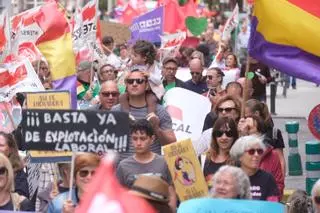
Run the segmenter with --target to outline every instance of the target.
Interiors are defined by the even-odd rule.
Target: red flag
[[[81,199],[81,201],[75,212],[78,213],[91,213],[102,212],[125,213],[155,213],[152,207],[143,199],[130,194],[119,184],[114,174],[113,166],[109,155],[102,160],[102,161],[93,178],[91,183],[87,186],[87,190]]]
[[[131,25],[133,18],[136,18],[134,17],[139,16],[139,13],[129,4],[128,4],[123,12],[122,19],[122,23],[127,25]]]
[[[195,4],[193,0],[189,0],[186,4],[181,7],[182,10],[185,18],[189,16],[198,17],[196,4]]]
[[[185,21],[185,17],[178,4],[178,3],[173,0],[169,0],[164,7],[164,32],[169,33],[174,33],[180,30],[181,31],[185,31],[186,29],[184,22]]]

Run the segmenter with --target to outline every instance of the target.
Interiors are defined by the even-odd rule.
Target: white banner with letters
[[[201,135],[204,122],[206,115],[210,112],[211,106],[209,99],[204,96],[198,94],[188,90],[176,87],[176,88],[171,89],[164,95],[165,106],[172,119],[173,125],[173,129],[178,141],[188,138],[191,138],[191,140],[197,140]]]

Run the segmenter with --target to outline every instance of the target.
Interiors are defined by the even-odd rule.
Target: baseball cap
[[[168,62],[172,62],[176,64],[177,66],[178,64],[178,62],[176,58],[172,57],[168,57],[164,58],[164,59],[162,63],[164,65],[168,63]]]

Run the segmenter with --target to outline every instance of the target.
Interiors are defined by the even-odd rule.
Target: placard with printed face
[[[22,129],[23,127],[23,137],[27,150],[39,150],[62,151],[89,152],[104,153],[111,149],[119,152],[123,152],[127,151],[128,144],[129,124],[129,118],[127,113],[121,112],[91,111],[63,110],[23,110]]]

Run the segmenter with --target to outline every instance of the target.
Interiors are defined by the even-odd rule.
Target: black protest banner
[[[126,152],[128,146],[129,122],[128,113],[118,112],[90,111],[62,110],[23,110],[22,126],[23,130],[23,136],[27,151],[28,150],[39,150],[62,151],[89,152],[105,152],[108,150],[114,150],[120,152]]]

